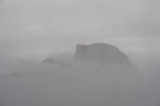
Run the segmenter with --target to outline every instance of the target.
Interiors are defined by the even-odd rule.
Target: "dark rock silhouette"
[[[53,65],[54,64],[55,65],[59,65],[65,67],[63,66],[68,66],[70,64],[68,63],[57,61],[51,58],[48,58],[46,59],[41,62],[40,63],[40,64],[44,64]]]
[[[91,62],[95,62],[100,64],[101,65],[106,66],[107,69],[112,68],[109,70],[121,70],[130,71],[135,74],[141,76],[141,74],[138,68],[134,65],[133,65],[126,55],[118,49],[118,48],[108,44],[100,43],[93,43],[95,44],[86,45],[82,45],[78,44],[76,48],[76,50],[74,62],[78,62],[77,61],[81,62],[85,64],[85,62],[89,63]]]
[[[76,46],[76,50],[74,60],[73,62],[66,63],[61,61],[57,61],[52,58],[48,58],[42,61],[41,63],[44,64],[57,64],[63,66],[68,66],[72,64],[70,63],[75,63],[76,61],[87,62],[96,62],[102,65],[108,65],[113,64],[120,65],[124,67],[129,67],[133,69],[138,70],[130,61],[127,56],[116,47],[113,46],[108,44],[100,43],[95,43],[93,44],[87,45],[83,45],[79,44]]]
[[[111,45],[106,44],[102,43],[93,43],[95,44],[87,45],[80,45],[78,44],[76,48],[75,58],[75,62],[76,60],[85,61],[94,61],[104,64],[114,63],[119,64],[131,64],[131,63],[125,54],[123,53],[117,48]]]
[[[56,63],[52,58],[49,58],[44,60],[40,63],[51,64]]]

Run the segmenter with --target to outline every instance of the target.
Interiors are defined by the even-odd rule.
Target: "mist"
[[[22,67],[18,67],[17,72],[8,74],[1,76],[1,91],[0,91],[2,103],[7,106],[36,106],[41,106],[46,105],[53,106],[51,105],[72,106],[78,106],[85,105],[94,106],[99,105],[103,106],[105,105],[116,106],[114,105],[120,106],[135,105],[138,98],[139,92],[141,91],[140,87],[142,81],[141,76],[132,70],[128,70],[120,67],[117,69],[112,67],[112,65],[104,66],[95,62],[77,62],[68,67],[59,65],[49,64],[41,64],[32,66]]]
[[[159,6],[160,2],[156,0],[75,0],[0,0],[0,81],[0,106],[42,106],[46,105],[51,106],[55,105],[62,106],[107,106],[160,106],[160,89],[160,74],[159,70],[160,56],[160,50],[159,46],[160,36],[160,19]],[[111,45],[118,48],[129,60],[139,73],[135,69],[131,69],[126,65],[120,66],[116,64],[102,64],[96,61],[74,61],[74,57],[76,52],[76,45],[80,44],[89,45],[96,43],[103,43]],[[89,58],[93,59],[94,56]],[[99,51],[105,51],[103,49]],[[103,52],[99,54],[105,54]]]

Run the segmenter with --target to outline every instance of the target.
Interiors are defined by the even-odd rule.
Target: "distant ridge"
[[[103,65],[113,64],[124,65],[122,66],[127,66],[137,69],[130,61],[127,56],[116,47],[108,44],[102,43],[95,43],[88,45],[78,44],[76,47],[76,51],[74,57],[73,62],[71,62],[67,63],[69,65],[71,63],[73,63],[77,61],[86,62],[97,62]],[[56,60],[52,58],[48,58],[42,61],[41,62],[41,63],[46,64],[55,64],[64,65],[64,64],[66,65],[67,64],[65,62],[61,61],[56,61]]]

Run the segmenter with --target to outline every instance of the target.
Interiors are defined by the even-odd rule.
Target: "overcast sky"
[[[143,99],[148,102],[153,101],[151,102],[158,101],[159,103],[160,96],[159,92],[160,86],[159,84],[160,78],[159,68],[160,58],[160,0],[0,0],[0,74],[8,73],[13,70],[12,63],[24,63],[20,60],[28,60],[33,62],[48,58],[48,56],[53,56],[55,54],[65,52],[73,52],[75,49],[75,45],[78,43],[88,44],[96,42],[102,42],[114,45],[124,52],[138,68],[144,67],[144,74],[151,74],[148,80],[147,90],[144,90],[148,99]],[[9,87],[4,83],[7,88],[3,91],[7,90],[11,91],[11,95],[15,93],[16,96],[18,92],[12,92],[15,86]],[[51,93],[47,90],[53,91],[52,86],[50,90],[45,88],[46,92],[45,96]],[[79,73],[77,75],[81,74],[83,71],[76,71]],[[42,89],[45,87],[42,82]],[[52,85],[55,80],[51,80]],[[28,95],[29,87],[26,94]],[[41,81],[37,83],[41,85]],[[41,90],[41,86],[37,88]],[[16,91],[20,91],[16,87]],[[84,73],[85,77],[83,78],[88,77]],[[24,68],[21,64],[19,66]],[[36,89],[35,89],[37,94],[39,95]],[[14,99],[16,100],[16,97],[14,95]],[[42,91],[40,94],[44,94]],[[22,97],[22,103],[24,98]],[[101,74],[96,74],[96,76]],[[105,76],[104,76],[106,78],[110,78]],[[77,78],[81,78],[81,76]],[[48,82],[45,84],[49,84]]]
[[[0,46],[1,54],[12,54],[21,55],[27,53],[33,54],[37,54],[41,52],[41,54],[46,54],[49,52],[53,52],[50,48],[57,45],[62,47],[60,48],[62,49],[67,47],[63,45],[69,45],[77,43],[103,42],[116,44],[128,49],[131,47],[137,48],[141,51],[153,49],[157,43],[159,40],[160,30],[160,1],[158,0],[0,0]],[[158,48],[154,48],[156,50]]]

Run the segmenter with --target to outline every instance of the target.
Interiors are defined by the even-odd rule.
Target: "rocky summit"
[[[75,58],[75,62],[76,60],[85,61],[94,61],[104,64],[112,63],[123,64],[131,64],[131,63],[125,54],[123,53],[117,48],[111,45],[102,43],[93,43],[95,44],[87,45],[82,45],[78,44],[76,48]]]

